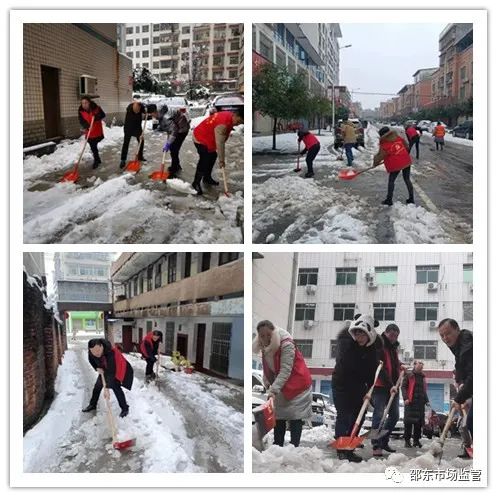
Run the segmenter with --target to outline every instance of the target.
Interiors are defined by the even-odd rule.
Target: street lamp
[[[332,127],[334,131],[335,125],[335,86],[333,80],[332,83]],[[352,47],[352,43],[341,47],[339,45],[338,50],[340,50],[346,48]]]

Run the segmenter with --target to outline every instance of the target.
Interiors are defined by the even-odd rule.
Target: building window
[[[159,36],[155,36],[154,38],[153,36],[153,44],[159,44],[160,42],[160,38]]]
[[[126,296],[129,300],[132,296],[132,284],[131,280],[127,282],[126,289],[127,294]]]
[[[473,302],[463,302],[463,321],[473,321]]]
[[[149,52],[147,49],[146,51],[142,51],[142,58],[148,58],[149,56]]]
[[[387,285],[388,284],[392,284],[392,285],[397,283],[397,267],[376,267],[375,272],[376,282],[381,285],[383,284]]]
[[[299,268],[298,282],[298,286],[313,285],[317,285],[318,277],[318,268]]]
[[[142,45],[149,45],[149,38],[143,38],[142,41]]]
[[[160,68],[164,69],[165,68],[170,68],[171,66],[171,61],[169,60],[161,60],[160,63]]]
[[[148,70],[149,66],[149,63],[143,63],[142,66],[143,68],[147,68]]]
[[[153,55],[154,57],[158,57],[160,54],[160,49],[153,49]]]
[[[460,78],[463,83],[466,78],[466,66],[462,66],[460,70]]]
[[[340,321],[353,320],[355,312],[355,304],[351,303],[339,303],[333,304],[334,310],[334,321]]]
[[[209,252],[204,252],[202,253],[201,268],[201,272],[206,271],[210,269],[211,255],[211,253]]]
[[[232,65],[238,65],[239,61],[239,60],[238,56],[230,56],[229,59],[229,64]]]
[[[225,59],[221,56],[214,56],[213,59],[213,66],[222,66],[223,64],[223,59]]]
[[[154,61],[153,64],[153,69],[159,69],[159,63],[158,61]]]
[[[330,341],[330,351],[329,358],[331,359],[335,359],[336,357],[338,344],[338,340],[333,339],[331,340]]]
[[[159,263],[156,265],[155,276],[155,289],[160,288],[162,285],[162,265],[163,264]]]
[[[133,57],[133,52],[127,52],[126,55],[130,58],[132,59]]]
[[[239,42],[240,41],[234,41],[230,43],[230,50],[234,51],[235,50],[239,50],[240,47]]]
[[[473,283],[473,264],[464,264],[463,267],[463,282],[468,283]]]
[[[138,51],[135,52],[135,57],[138,58],[140,58],[140,52]],[[137,64],[137,67],[139,67],[139,64]]]
[[[138,294],[138,279],[136,276],[133,281],[133,296],[137,296]]]
[[[126,40],[126,46],[129,47],[133,46],[134,45],[134,41],[132,40]]]
[[[190,46],[190,40],[186,39],[182,40],[181,44],[182,48],[189,48]]]
[[[184,34],[190,34],[190,27],[188,26],[186,27],[182,27],[182,29],[181,33]]]
[[[147,269],[147,291],[151,291],[153,288],[153,267],[151,264]]]
[[[167,355],[171,356],[173,351],[174,343],[174,339],[175,323],[173,322],[166,322],[165,338],[164,343],[165,355]]]
[[[357,275],[357,268],[336,268],[336,285],[356,285]]]
[[[464,86],[463,85],[460,89],[460,99],[465,99],[466,93],[466,87]]]
[[[413,340],[414,355],[414,359],[431,360],[437,360],[437,342],[428,340],[424,341],[425,340]]]
[[[316,304],[298,303],[296,305],[295,317],[295,321],[314,320],[315,316]]]
[[[229,370],[229,358],[231,338],[231,330],[232,326],[231,323],[212,323],[212,330],[211,351],[210,360],[210,369],[223,375],[227,375]]]
[[[126,34],[131,35],[129,34],[133,34],[133,27],[127,27],[126,30]]]
[[[395,321],[395,313],[396,303],[373,303],[374,313],[374,319],[381,321]]]
[[[139,286],[138,291],[139,289],[139,294],[143,294],[144,290],[144,278],[142,273],[139,277],[138,282]]]
[[[142,28],[142,33],[148,33],[149,31],[149,25],[143,25]]]
[[[177,258],[177,254],[175,253],[168,256],[168,283],[172,283],[176,281],[176,276]]]
[[[236,78],[238,75],[238,70],[234,69],[236,70],[229,70],[228,75],[229,78]]]
[[[160,24],[153,24],[153,31],[156,32],[160,31]]]
[[[138,46],[140,45],[140,39],[136,39],[135,41],[135,45]]]
[[[437,264],[432,266],[416,266],[416,284],[422,284],[431,282],[438,283],[439,267]]]
[[[311,339],[300,339],[298,340],[294,340],[295,347],[301,352],[304,358],[312,358],[312,354],[313,340]]]
[[[146,322],[146,332],[148,333],[152,331],[153,329],[153,322],[148,320]]]
[[[238,259],[238,252],[223,252],[219,253],[219,261],[218,265],[220,266],[236,260]]]
[[[265,36],[261,33],[260,36],[260,45],[259,50],[261,55],[266,58],[270,61],[272,62],[273,60],[273,46],[271,41]]]
[[[423,303],[415,303],[415,321],[437,321],[438,317],[438,309],[439,305],[438,302],[427,302]]]
[[[186,278],[190,277],[191,273],[191,253],[187,252],[188,253],[185,253],[184,272],[184,273],[183,277]]]

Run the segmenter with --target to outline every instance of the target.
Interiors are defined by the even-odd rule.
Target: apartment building
[[[80,137],[80,126],[78,118],[78,110],[82,94],[90,94],[106,111],[108,123],[115,117],[118,122],[122,122],[126,106],[132,98],[132,69],[131,62],[126,56],[119,54],[117,46],[117,25],[108,23],[83,24],[55,23],[25,23],[23,29],[23,146],[27,147],[51,140],[56,142],[64,138]]]
[[[413,107],[413,112],[417,112],[423,108],[429,106],[432,99],[432,79],[433,75],[437,70],[439,68],[426,68],[422,69],[418,69],[413,75],[414,84]]]
[[[450,399],[454,361],[453,355],[439,337],[437,326],[440,320],[447,317],[454,318],[461,327],[472,330],[473,322],[473,263],[472,254],[466,253],[300,253],[293,320],[293,335],[296,344],[302,352],[312,373],[314,390],[330,393],[332,373],[335,361],[337,336],[347,320],[351,320],[358,313],[372,314],[380,323],[378,331],[382,332],[389,323],[395,322],[400,328],[400,359],[410,365],[414,359],[424,360],[430,400],[436,410],[446,410]]]
[[[133,61],[133,68],[147,68],[161,82],[169,81],[177,92],[185,89],[185,82],[209,86],[216,91],[236,91],[243,82],[243,24],[238,23],[200,24],[158,23],[144,24],[121,24],[121,49]]]
[[[192,362],[197,370],[243,382],[243,254],[230,252],[156,253],[124,253],[113,263],[111,273],[114,294],[113,315],[109,322],[108,336],[115,343],[120,343],[126,352],[137,349],[141,340],[148,332],[157,329],[164,333],[164,342],[161,347],[161,353],[171,355],[173,351],[178,351]]]

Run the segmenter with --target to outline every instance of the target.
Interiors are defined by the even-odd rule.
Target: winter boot
[[[95,160],[92,166],[92,169],[94,169],[98,168],[101,163],[102,162],[98,159],[99,160]]]
[[[146,383],[150,383],[151,380],[152,382],[152,376],[150,375],[146,375],[145,377],[145,381]]]
[[[126,406],[126,407],[122,409],[120,415],[118,415],[122,418],[126,417],[128,415],[129,411],[129,406]]]
[[[471,457],[467,452],[465,449],[464,452],[458,455],[457,458],[464,459],[470,459]]]
[[[97,406],[93,404],[89,404],[88,406],[83,409],[82,408],[82,412],[90,412],[97,409]]]
[[[383,452],[382,448],[377,448],[373,449],[373,457],[383,457]]]
[[[386,199],[380,204],[387,206],[392,206],[393,204],[392,200],[387,198],[388,199]]]
[[[125,160],[121,160],[120,163],[119,167],[121,168],[119,169],[124,169],[125,165],[126,165],[126,161]]]
[[[314,177],[314,173],[312,172],[308,172],[305,174],[305,178],[310,178]]]
[[[198,195],[202,195],[203,193],[200,183],[200,181],[202,177],[201,173],[196,173],[195,176],[194,180],[192,184],[192,187],[196,190],[197,194]]]
[[[404,447],[407,448],[411,448],[413,447],[410,441],[411,440],[405,440],[405,444]]]
[[[217,186],[219,185],[219,182],[213,179],[210,175],[203,178],[203,182],[208,185]]]
[[[138,160],[142,162],[147,162],[147,159],[143,157],[138,157]]]
[[[390,446],[389,447],[388,441],[383,447],[383,451],[384,450],[390,453],[394,453],[397,451],[394,449]]]
[[[405,203],[408,204],[413,204],[415,203],[413,198],[408,198]]]
[[[414,447],[422,448],[422,445],[419,440],[414,440],[413,444],[413,448]]]
[[[346,452],[346,456],[349,462],[359,463],[363,460],[362,457],[354,453],[354,451],[344,451]]]

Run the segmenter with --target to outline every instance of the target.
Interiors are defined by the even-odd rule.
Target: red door
[[[122,326],[123,351],[128,353],[132,351],[133,349],[132,332],[132,327],[130,326]]]

